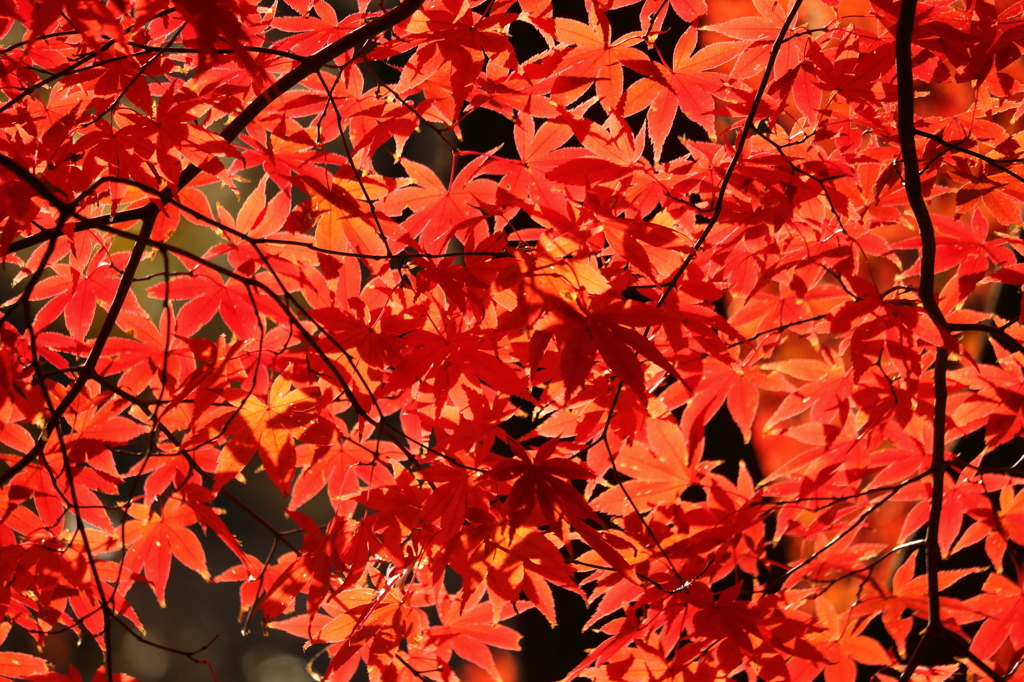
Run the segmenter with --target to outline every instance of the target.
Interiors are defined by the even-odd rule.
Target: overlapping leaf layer
[[[0,639],[17,627],[42,640],[64,627],[109,646],[113,619],[139,624],[130,597],[147,588],[164,604],[170,566],[240,586],[241,614],[327,648],[325,679],[346,682],[364,665],[372,680],[453,680],[453,654],[497,676],[492,650],[519,647],[508,618],[531,607],[557,623],[553,587],[582,595],[604,640],[569,674],[600,682],[741,679],[850,682],[867,673],[938,680],[964,672],[1009,680],[1024,656],[1021,621],[1024,470],[1012,456],[1024,426],[1024,315],[991,307],[1024,285],[1020,228],[1023,4],[991,0],[867,1],[588,0],[577,7],[537,0],[405,0],[391,8],[310,0],[0,0],[0,253],[10,276],[0,333]],[[260,517],[276,548],[269,558],[250,555],[220,511],[237,503],[226,484],[265,474],[286,498],[294,533]],[[706,426],[725,409],[760,462],[708,446]],[[0,679],[62,679],[34,655],[0,653]],[[236,567],[211,577],[205,555],[215,537],[237,556]],[[323,494],[334,512],[325,523],[302,510]],[[947,642],[948,658],[928,660],[925,643]]]

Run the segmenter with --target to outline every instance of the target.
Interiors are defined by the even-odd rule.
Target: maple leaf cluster
[[[212,581],[239,583],[240,614],[326,650],[324,679],[345,682],[364,668],[372,681],[455,680],[455,656],[498,676],[492,649],[519,649],[512,617],[531,608],[556,624],[555,588],[581,596],[602,639],[568,675],[602,682],[744,679],[851,682],[863,674],[941,680],[958,674],[1010,680],[1024,659],[1024,474],[1019,457],[1024,420],[1024,313],[994,301],[1017,301],[1024,276],[1021,222],[1024,4],[1000,0],[753,0],[586,0],[580,12],[539,0],[403,0],[392,7],[362,0],[346,14],[325,0],[0,0],[0,250],[6,273],[0,342],[0,642],[14,629],[42,642],[64,628],[97,640],[108,658],[97,679],[128,679],[111,665],[114,621],[143,630],[132,596],[149,589],[165,605],[172,563]],[[225,486],[264,474],[285,498],[288,527],[258,515]],[[36,654],[0,652],[0,679],[65,680]],[[222,510],[250,513],[275,543],[270,557],[250,554]],[[757,460],[712,446],[708,424],[727,413]],[[211,576],[206,555],[215,541],[233,553],[235,566]],[[333,513],[316,519],[306,504],[326,499]],[[443,162],[413,159],[425,140]]]

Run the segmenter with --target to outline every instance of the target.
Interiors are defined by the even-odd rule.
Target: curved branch
[[[936,240],[934,227],[923,193],[920,168],[915,141],[916,137],[912,51],[913,34],[916,14],[917,0],[902,0],[896,33],[895,54],[897,85],[897,126],[898,138],[903,165],[903,180],[908,202],[918,226],[921,239],[921,273],[918,291],[920,300],[927,314],[940,329],[947,329],[947,322],[937,302],[935,291]]]
[[[424,0],[404,0],[398,6],[386,13],[377,17],[316,53],[302,59],[294,69],[269,86],[238,114],[220,133],[222,138],[231,142],[270,105],[279,97],[307,77],[317,72],[341,55],[391,28],[411,16],[423,4]],[[141,220],[149,207],[145,206],[114,215],[79,221],[83,229]],[[14,252],[40,244],[59,235],[60,231],[50,231],[30,236],[12,243],[8,250]],[[201,173],[201,169],[191,163],[179,176],[178,189],[183,189]],[[173,193],[167,188],[161,195],[162,202],[169,200]]]
[[[5,154],[0,153],[0,166],[4,167],[18,178],[30,186],[38,194],[55,207],[62,213],[64,213],[70,210],[70,204],[60,198],[46,185],[32,173],[23,167]]]
[[[51,415],[46,429],[31,451],[0,475],[0,486],[6,485],[12,478],[40,456],[50,433],[54,430],[66,411],[81,392],[92,373],[112,332],[118,316],[115,312],[121,309],[129,292],[139,264],[149,243],[160,203],[171,199],[172,193],[168,187],[161,194],[161,199],[119,216],[119,222],[129,219],[144,221],[110,306],[110,313],[106,318],[83,369],[63,399]],[[282,94],[345,52],[391,28],[412,15],[425,0],[404,0],[398,7],[370,21],[319,52],[303,60],[297,67],[270,86],[245,108],[220,134],[226,140],[233,140],[263,111]],[[182,189],[202,172],[196,165],[190,165],[179,177],[178,189]],[[38,243],[54,238],[62,232],[58,230],[47,233]],[[113,218],[97,219],[96,226],[111,224]],[[359,403],[349,389],[345,393],[355,406]],[[40,187],[45,188],[40,182],[29,174],[32,180]],[[61,202],[54,205],[66,207],[66,203]],[[15,164],[24,173],[28,173]]]

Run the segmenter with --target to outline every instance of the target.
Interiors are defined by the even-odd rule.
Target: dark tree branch
[[[945,426],[947,399],[948,394],[946,380],[949,351],[944,348],[938,348],[936,354],[934,373],[934,409],[931,470],[932,486],[929,515],[926,538],[926,566],[928,581],[929,627],[941,626],[938,576],[942,558],[938,540],[943,500],[943,492],[946,469],[945,464]]]
[[[775,64],[785,42],[785,38],[802,5],[802,0],[795,0],[773,44],[761,82],[756,92],[749,112],[736,142],[736,149],[723,177],[715,203],[713,212],[708,223],[693,245],[692,250],[670,280],[663,285],[664,290],[657,304],[659,308],[682,277],[685,271],[714,229],[722,213],[731,178],[739,164],[746,141],[755,130],[755,122],[760,104],[770,83]]]
[[[119,223],[130,213],[134,220],[142,220],[143,225],[135,243],[107,315],[83,369],[63,399],[56,407],[35,447],[0,476],[0,486],[6,485],[11,479],[41,455],[46,441],[90,378],[116,323],[117,313],[123,306],[129,292],[139,265],[148,245],[160,204],[170,199],[172,194],[168,188],[161,193],[161,200],[155,200],[144,207],[121,214]],[[281,95],[348,50],[355,49],[363,42],[393,27],[413,14],[425,0],[404,0],[398,7],[370,21],[319,52],[305,59],[294,69],[269,87],[247,106],[238,115],[220,134],[225,140],[232,141],[263,111]],[[6,163],[7,157],[0,155],[0,163],[31,184],[45,198],[63,211],[67,204],[55,196],[30,174],[25,178]],[[182,172],[177,189],[182,189],[202,172],[197,166],[191,165]],[[358,407],[358,402],[350,389],[345,392],[352,403]],[[58,230],[47,233],[46,239],[54,239],[62,232]],[[99,219],[96,226],[112,224],[110,219]],[[11,161],[14,167],[27,174],[25,170]]]
[[[993,166],[999,171],[1007,174],[1019,181],[1024,183],[1024,177],[1016,173],[1003,164],[1014,162],[1020,162],[1020,160],[993,159],[985,155],[966,148],[959,144],[945,140],[942,136],[931,133],[915,128],[915,134],[938,143],[950,150],[958,152],[975,158],[983,161]]]
[[[32,173],[23,167],[5,154],[0,153],[0,166],[4,167],[18,178],[27,184],[38,194],[49,203],[62,212],[69,210],[69,204],[54,193],[51,189]]]
[[[117,289],[111,300],[109,314],[105,317],[91,350],[75,381],[59,404],[52,411],[46,426],[32,450],[12,465],[10,469],[0,475],[0,487],[7,484],[13,477],[41,455],[50,435],[57,429],[64,415],[92,377],[92,373],[100,359],[107,342],[113,332],[118,317],[117,312],[123,308],[153,229],[158,212],[155,204],[149,207],[148,215],[143,221],[138,240],[132,250]]]
[[[307,77],[317,72],[341,55],[360,46],[363,42],[383,33],[409,17],[423,4],[424,0],[404,0],[396,8],[372,20],[313,55],[303,58],[294,69],[267,88],[239,113],[220,133],[222,138],[231,142],[268,107],[279,97]],[[83,220],[76,230],[141,220],[149,209],[149,205],[113,215]],[[40,244],[59,235],[60,231],[50,231],[29,236],[12,244],[8,251],[14,252]],[[196,165],[188,165],[179,177],[178,190],[182,189],[189,184],[202,172]],[[167,189],[160,195],[163,201],[171,200],[173,193]]]
[[[947,629],[943,629],[942,635],[949,643],[960,651],[962,655],[977,667],[994,682],[1004,682],[1007,678],[997,673],[981,659],[970,650],[970,646],[954,633]]]
[[[915,141],[914,80],[912,62],[912,46],[917,0],[901,0],[895,46],[897,85],[897,131],[903,165],[903,179],[908,201],[918,226],[921,239],[921,275],[918,289],[921,302],[927,314],[940,329],[946,329],[947,323],[937,303],[935,291],[935,277],[936,243],[934,227],[923,193],[920,168]]]

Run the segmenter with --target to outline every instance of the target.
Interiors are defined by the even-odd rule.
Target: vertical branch
[[[103,619],[103,647],[104,662],[107,672],[107,682],[113,682],[112,671],[113,648],[110,625],[114,605],[116,586],[111,593],[109,604],[97,566],[95,555],[90,543],[76,487],[74,469],[65,439],[59,425],[63,412],[59,407],[54,407],[50,394],[44,383],[42,394],[51,415],[48,428],[41,436],[31,454],[42,455],[51,434],[55,434],[62,461],[63,473],[68,492],[64,494],[58,472],[54,472],[44,457],[43,463],[51,479],[53,487],[75,519],[75,534],[80,535],[90,574],[95,585],[98,607]],[[32,364],[37,375],[42,376],[38,339],[30,319],[26,329],[31,343]],[[90,632],[83,619],[82,627],[84,632]],[[28,455],[17,463],[28,459]],[[58,427],[53,429],[55,423]]]
[[[1023,351],[1024,346],[1001,329],[977,324],[951,324],[945,318],[936,300],[936,240],[934,227],[924,195],[916,146],[913,62],[913,36],[916,18],[917,0],[901,0],[895,40],[895,62],[897,81],[897,131],[903,166],[903,179],[908,202],[918,226],[921,242],[921,271],[918,293],[923,309],[944,335],[952,331],[980,331],[994,338],[1011,351]],[[934,369],[934,406],[930,472],[932,484],[925,544],[928,614],[927,627],[907,663],[899,682],[907,682],[921,662],[926,649],[931,642],[941,639],[949,640],[992,679],[998,681],[1003,679],[970,652],[970,646],[944,627],[941,620],[939,573],[942,558],[938,540],[942,511],[945,474],[945,425],[948,393],[947,368],[950,352],[946,346],[936,349]]]
[[[945,472],[945,423],[948,392],[946,378],[949,351],[944,348],[937,348],[934,369],[934,398],[933,431],[930,472],[932,485],[925,541],[925,552],[927,585],[928,619],[926,629],[908,660],[899,682],[908,682],[921,661],[929,643],[940,638],[946,633],[941,621],[939,593],[939,573],[941,562],[941,553],[938,541],[938,536],[941,518]]]
[[[920,168],[916,150],[913,63],[913,38],[917,0],[901,0],[896,34],[895,53],[897,84],[897,128],[903,166],[904,184],[909,205],[917,223],[921,240],[921,273],[918,292],[921,303],[926,313],[943,332],[949,332],[949,326],[936,300],[935,285],[936,242],[934,228],[923,192]],[[928,609],[927,627],[908,661],[899,682],[908,681],[920,663],[929,644],[942,636],[944,629],[941,619],[939,573],[942,558],[938,540],[942,510],[945,473],[945,425],[948,390],[946,378],[950,350],[940,346],[936,351],[934,370],[934,405],[930,471],[932,484],[925,544]]]
[[[932,488],[926,538],[926,567],[928,587],[928,632],[942,627],[939,609],[939,585],[938,578],[941,555],[938,538],[942,507],[945,472],[945,422],[948,390],[947,392],[946,376],[949,352],[946,348],[937,348],[934,370],[934,407],[931,470]]]
[[[943,330],[947,324],[935,298],[935,277],[936,245],[934,227],[923,194],[920,167],[917,155],[915,140],[914,80],[912,69],[912,44],[917,4],[917,0],[901,0],[895,43],[895,58],[897,82],[897,131],[903,166],[904,184],[908,202],[918,226],[921,239],[921,275],[918,289],[921,303],[929,317]]]

